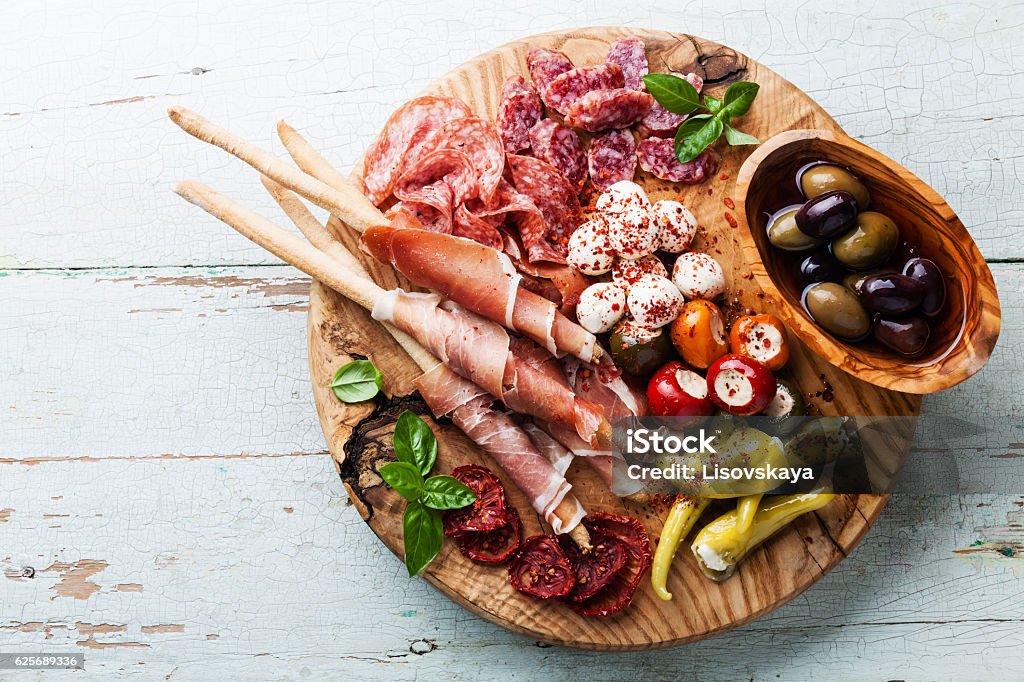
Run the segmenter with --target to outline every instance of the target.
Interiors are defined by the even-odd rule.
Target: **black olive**
[[[913,243],[907,240],[902,240],[898,245],[893,254],[893,260],[897,268],[911,260],[920,257],[918,247]]]
[[[919,354],[926,347],[930,334],[929,326],[924,318],[917,316],[902,319],[898,319],[879,316],[874,320],[874,338],[880,343],[905,356],[911,356]]]
[[[911,312],[920,305],[925,293],[925,286],[916,280],[904,275],[894,274],[883,274],[873,276],[866,279],[861,286],[860,297],[863,304],[869,311],[889,315],[903,315]]]
[[[826,249],[822,249],[806,257],[800,264],[800,274],[805,285],[825,281],[837,282],[842,280],[846,272],[842,264]]]
[[[796,214],[795,219],[798,228],[806,235],[817,238],[829,238],[843,231],[853,224],[857,216],[858,210],[856,199],[848,192],[840,190],[822,194],[806,202]]]
[[[904,267],[903,274],[921,283],[925,288],[925,292],[921,302],[921,312],[928,317],[934,317],[941,311],[945,298],[945,283],[941,271],[936,263],[928,259],[917,257],[909,260]]]

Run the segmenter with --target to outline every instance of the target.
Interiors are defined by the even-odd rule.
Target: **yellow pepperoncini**
[[[693,527],[710,501],[693,495],[677,495],[665,521],[655,553],[652,566],[651,579],[654,591],[662,599],[667,601],[672,599],[672,595],[667,589],[667,579],[675,553],[682,541]]]
[[[690,547],[704,576],[716,581],[723,581],[732,575],[737,565],[758,545],[799,516],[826,506],[836,496],[830,493],[807,493],[791,495],[765,497],[758,507],[747,530],[739,531],[739,513],[737,509],[728,511],[703,528],[697,535]]]

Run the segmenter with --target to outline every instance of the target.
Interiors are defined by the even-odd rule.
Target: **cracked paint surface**
[[[197,177],[276,221],[283,217],[248,168],[174,130],[163,112],[171,103],[186,105],[279,153],[272,124],[285,117],[346,172],[394,107],[455,66],[481,52],[532,33],[583,25],[622,24],[691,32],[728,44],[776,70],[817,99],[852,134],[912,169],[949,199],[991,262],[1003,304],[1003,335],[988,367],[972,381],[925,401],[925,412],[1022,415],[1024,210],[1019,191],[1024,164],[1021,108],[1024,89],[1024,7],[1017,3],[847,3],[748,0],[726,3],[524,2],[486,10],[467,2],[279,3],[176,0],[124,9],[68,7],[60,25],[40,4],[24,4],[0,49],[7,71],[0,122],[3,145],[0,259],[0,650],[88,651],[88,674],[98,678],[330,678],[399,679],[552,678],[589,681],[631,677],[729,679],[1005,678],[1024,644],[1022,495],[894,498],[859,549],[810,590],[773,614],[730,633],[674,651],[600,656],[537,645],[476,618],[417,580],[370,533],[346,498],[323,442],[310,394],[306,352],[306,279],[169,192],[178,178]]]

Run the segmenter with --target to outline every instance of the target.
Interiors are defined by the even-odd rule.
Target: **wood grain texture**
[[[308,280],[286,268],[253,267],[198,273],[193,269],[20,273],[0,277],[0,362],[21,371],[0,376],[5,440],[0,446],[0,535],[0,603],[16,606],[0,612],[0,644],[5,650],[68,651],[87,638],[77,626],[117,625],[118,631],[95,633],[87,678],[196,679],[218,672],[231,679],[355,676],[376,679],[405,679],[418,675],[473,680],[485,671],[519,679],[554,677],[576,681],[618,679],[628,670],[654,677],[718,680],[835,679],[957,679],[1006,677],[1024,643],[1018,604],[1024,599],[1024,550],[1009,557],[1004,548],[1024,547],[1021,495],[894,496],[857,550],[792,603],[734,631],[672,651],[604,655],[541,647],[471,614],[420,580],[407,580],[401,563],[360,520],[324,447],[312,402],[305,352]],[[1024,309],[1019,297],[1006,300],[1003,338],[991,362],[972,380],[923,401],[923,413],[978,419],[996,412],[1020,414]],[[56,595],[67,568],[101,560],[107,566],[86,579],[100,587],[86,599]],[[992,268],[1002,292],[1024,288],[1022,266],[996,263]],[[65,311],[58,325],[45,312],[54,300],[74,301],[75,307],[91,311],[86,321]],[[113,351],[107,329],[131,340],[132,352]],[[184,633],[142,633],[142,626],[182,624]],[[1013,442],[991,444],[1000,452],[1015,453]],[[31,348],[63,349],[41,359]],[[17,577],[29,566],[37,571],[31,580]]]
[[[969,381],[923,400],[925,414],[1022,415],[1024,335],[1021,270],[1023,205],[1012,200],[1022,174],[1021,120],[1012,113],[1024,104],[1023,6],[1017,2],[939,4],[926,0],[837,6],[832,0],[737,0],[724,4],[690,1],[555,3],[533,0],[484,9],[470,1],[381,0],[376,3],[242,0],[172,0],[53,5],[16,0],[0,10],[5,79],[0,135],[3,143],[0,272],[0,456],[0,649],[55,652],[74,650],[98,626],[84,679],[480,679],[562,679],[573,682],[638,678],[726,680],[1013,679],[1024,643],[1022,557],[1000,554],[1001,546],[1024,543],[1021,496],[895,496],[856,551],[809,590],[755,623],[677,650],[606,654],[544,647],[472,615],[420,580],[412,580],[347,503],[316,420],[305,353],[308,280],[171,194],[175,180],[195,176],[284,222],[249,170],[169,127],[165,106],[181,102],[270,147],[276,119],[286,117],[346,171],[395,107],[450,68],[493,46],[533,33],[593,23],[669,27],[736,46],[801,87],[850,133],[914,171],[952,204],[989,260],[1003,299],[1003,334],[988,366]],[[47,566],[97,560],[109,566],[88,579],[102,588],[86,600],[57,596],[51,589],[62,577]],[[184,633],[143,633],[143,626],[183,624]],[[34,579],[7,579],[28,566],[39,570]]]
[[[804,516],[748,558],[732,580],[716,585],[701,576],[688,552],[681,551],[667,585],[677,601],[662,602],[644,585],[630,609],[611,619],[589,619],[575,614],[565,604],[536,601],[509,588],[505,569],[473,565],[447,543],[441,555],[425,572],[425,578],[459,603],[490,620],[534,638],[561,645],[603,650],[656,648],[699,639],[749,621],[790,600],[838,563],[859,541],[884,506],[884,497],[855,496],[841,498],[815,515]],[[369,525],[391,550],[401,555],[401,498],[381,482],[376,470],[389,459],[389,424],[403,408],[429,414],[411,385],[419,370],[368,316],[325,287],[314,285],[311,294],[309,347],[314,394],[325,433],[343,479]],[[637,34],[647,43],[648,59],[657,71],[699,72],[709,93],[718,96],[735,80],[752,80],[761,85],[757,106],[743,119],[744,130],[764,139],[784,129],[813,126],[837,129],[836,124],[813,101],[775,73],[727,47],[698,38],[639,29],[591,28],[536,36],[495,49],[455,69],[424,92],[462,98],[477,115],[493,120],[505,77],[526,72],[525,59],[529,46],[538,45],[563,51],[579,65],[603,62],[610,41]],[[724,265],[729,293],[724,307],[728,317],[751,309],[769,313],[775,309],[754,283],[739,242],[739,231],[728,221],[729,199],[736,195],[735,176],[750,148],[725,148],[722,177],[698,186],[672,185],[640,173],[639,180],[653,200],[682,197],[703,226],[694,248],[709,252]],[[835,399],[830,403],[818,400],[818,408],[825,414],[916,414],[920,403],[916,397],[882,390],[841,373],[797,343],[788,371],[806,394],[822,393],[827,382]],[[369,356],[389,379],[388,396],[372,414],[366,405],[349,407],[336,400],[324,386],[337,368],[354,357]],[[665,510],[622,504],[584,464],[577,461],[568,476],[587,511],[609,511],[640,516],[656,538]],[[467,462],[494,466],[453,426],[435,424],[442,444],[438,470],[445,472]],[[526,537],[544,531],[539,520],[532,514],[523,522]],[[511,499],[521,512],[530,506],[517,491]]]
[[[763,292],[787,325],[814,352],[851,375],[890,390],[919,394],[933,393],[953,387],[977,373],[986,363],[998,339],[1001,319],[999,299],[991,272],[966,228],[947,202],[915,175],[891,159],[835,130],[790,130],[763,142],[744,163],[738,173],[736,207],[744,223],[740,238],[745,259]],[[795,171],[806,164],[826,160],[850,169],[867,184],[871,193],[871,209],[888,215],[900,228],[900,238],[918,247],[922,255],[936,262],[945,276],[946,302],[941,314],[928,322],[932,332],[922,355],[908,359],[870,342],[846,343],[822,331],[800,303],[804,285],[797,279],[792,256],[770,245],[767,234],[767,217],[779,209],[779,188],[795,186]]]

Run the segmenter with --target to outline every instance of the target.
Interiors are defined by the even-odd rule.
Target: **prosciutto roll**
[[[514,342],[504,328],[433,294],[410,293],[397,289],[382,294],[377,300],[371,313],[374,319],[390,323],[412,336],[450,369],[504,402],[510,410],[568,427],[586,442],[596,444],[609,442],[611,430],[601,407],[577,397],[562,374],[556,376],[540,355],[543,351],[526,340],[518,339]]]
[[[645,397],[635,390],[620,377],[609,378],[603,382],[599,377],[598,368],[568,358],[565,362],[565,374],[571,390],[600,406],[609,421],[617,418],[646,415],[648,409]],[[574,456],[585,457],[587,462],[602,479],[613,493],[622,496],[633,494],[640,489],[641,483],[625,476],[625,467],[616,466],[610,447],[586,442],[570,429],[556,423],[542,424],[544,431],[570,451]]]
[[[508,256],[497,250],[468,239],[424,230],[389,226],[369,228],[363,235],[363,244],[374,258],[391,265],[414,284],[436,291],[482,316],[530,338],[555,355],[566,353],[588,362],[600,357],[602,353],[595,336],[559,312],[555,303],[520,286],[522,278]]]
[[[556,533],[566,533],[575,528],[586,513],[583,507],[571,492],[571,484],[564,478],[564,469],[560,472],[535,443],[534,437],[518,426],[508,415],[493,409],[494,398],[470,382],[458,376],[443,365],[438,365],[418,378],[416,385],[426,403],[437,417],[447,416],[475,443],[480,446],[526,496],[537,513],[542,515]]]

